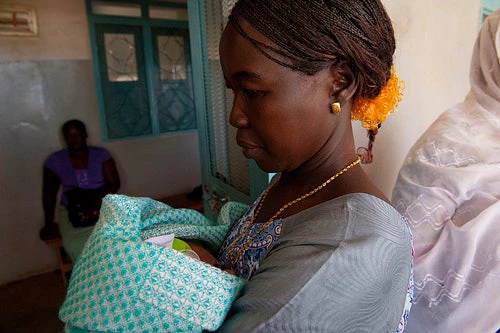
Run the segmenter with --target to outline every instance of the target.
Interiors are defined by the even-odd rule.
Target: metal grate
[[[210,112],[207,113],[207,119],[209,132],[211,139],[210,145],[211,171],[213,176],[243,192],[248,195],[250,194],[250,183],[248,162],[237,145],[235,139],[236,130],[228,125],[228,118],[232,105],[232,93],[225,88],[224,80],[219,60],[219,43],[221,35],[231,9],[234,6],[235,0],[205,0],[206,18],[206,33],[208,60],[208,85],[206,89],[209,100],[209,104]]]
[[[158,112],[158,120],[161,133],[174,131],[187,130],[196,128],[196,120],[191,75],[191,67],[188,31],[183,29],[153,29],[153,33],[156,37],[155,49],[158,72],[157,77],[159,78],[157,90]]]

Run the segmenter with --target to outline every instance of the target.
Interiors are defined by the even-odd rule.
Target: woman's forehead
[[[251,72],[254,65],[259,65],[263,61],[265,61],[264,57],[252,43],[239,34],[232,24],[229,24],[225,29],[222,36],[219,48],[222,68],[224,72],[230,72],[232,75],[239,72],[245,72],[249,71]]]
[[[73,133],[75,132],[82,133],[82,135],[85,131],[83,129],[76,125],[71,125],[71,124],[66,127],[65,128],[63,132],[65,134]]]
[[[235,23],[229,22],[222,34],[219,46],[219,50],[221,54],[225,53],[242,51],[247,52],[252,52],[253,50],[258,51],[251,41],[246,38],[240,33],[235,25]],[[252,27],[248,22],[241,18],[239,21],[240,26],[238,27],[253,40],[257,42],[265,45],[274,46],[272,42],[259,32]]]
[[[237,30],[236,25],[238,25],[238,28],[252,39],[258,42],[274,48],[278,46],[270,40],[264,35],[252,26],[248,21],[241,17],[236,17],[233,21],[229,21],[223,33],[224,38],[224,33],[228,30],[230,30],[242,37],[240,33]]]
[[[282,68],[283,71],[287,69],[273,61],[264,55],[262,50],[254,45],[249,39],[244,37],[231,21],[226,27],[223,32],[219,47],[222,68],[224,72],[230,71],[235,73],[240,72],[253,72],[253,68],[260,68],[262,72],[256,72],[257,75],[265,74],[265,69],[277,66]],[[277,48],[277,46],[254,28],[244,19],[239,19],[240,28],[254,41],[262,44],[271,48]],[[266,50],[265,52],[272,52],[273,57],[279,59],[284,62],[289,62],[289,60],[271,51]]]

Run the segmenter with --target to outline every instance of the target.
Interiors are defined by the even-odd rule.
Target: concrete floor
[[[0,287],[0,333],[59,333],[64,331],[64,324],[58,320],[58,311],[64,300],[66,289],[63,284],[61,277],[58,271],[48,273],[44,274],[8,284]]]

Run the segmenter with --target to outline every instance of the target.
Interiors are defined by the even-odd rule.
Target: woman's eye
[[[264,93],[264,92],[259,90],[243,89],[244,93],[249,97],[258,97],[263,95]]]

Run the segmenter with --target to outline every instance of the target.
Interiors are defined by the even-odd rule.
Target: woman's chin
[[[259,168],[265,172],[270,173],[276,173],[280,169],[276,161],[271,159],[269,155],[261,148],[242,148],[243,155],[248,159],[253,159],[256,163]]]
[[[260,156],[261,159],[262,157],[262,149],[258,148],[247,148],[243,147],[242,150],[243,155],[247,158],[250,159],[258,160]]]
[[[261,160],[255,159],[254,159],[258,167],[263,171],[267,173],[275,173],[279,172],[277,167],[275,163],[271,163],[269,160],[259,159]]]

